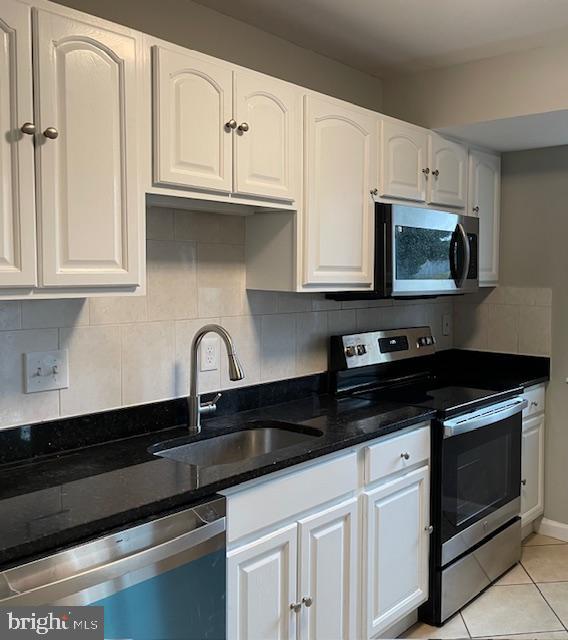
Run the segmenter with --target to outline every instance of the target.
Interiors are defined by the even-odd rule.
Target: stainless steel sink
[[[243,430],[209,438],[204,440],[184,442],[188,438],[180,438],[153,446],[148,450],[153,454],[187,464],[202,467],[208,467],[233,464],[316,439],[322,435],[321,431],[312,428],[275,422],[255,422],[247,424]]]

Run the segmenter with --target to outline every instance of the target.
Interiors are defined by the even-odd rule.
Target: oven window
[[[450,263],[450,248],[452,237],[452,232],[443,230],[429,229],[397,225],[395,231],[396,279],[402,280],[443,280],[452,279]]]

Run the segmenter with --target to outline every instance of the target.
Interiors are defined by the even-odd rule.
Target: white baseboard
[[[556,539],[568,542],[568,524],[548,519],[549,518],[543,518],[538,527],[537,531],[541,534],[556,538]]]

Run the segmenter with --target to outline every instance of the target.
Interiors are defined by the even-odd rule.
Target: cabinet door
[[[481,286],[492,286],[498,284],[499,266],[499,238],[500,216],[500,157],[473,150],[470,152],[469,171],[469,213],[479,217],[479,282]]]
[[[154,94],[154,165],[155,181],[161,184],[227,192],[232,191],[232,154],[233,130],[227,124],[233,118],[232,93],[232,69],[227,65],[207,61],[199,56],[153,46]]]
[[[308,96],[305,99],[305,206],[303,211],[304,221],[304,285],[335,286],[348,285],[354,288],[371,288],[373,281],[373,250],[374,204],[369,191],[376,186],[376,119],[367,112],[335,101]]]
[[[543,512],[544,505],[543,501],[544,493],[544,415],[523,421],[522,448],[522,463],[521,510],[522,524],[523,526],[531,522]]]
[[[300,118],[301,102],[301,93],[294,87],[262,75],[238,70],[235,75],[235,117],[239,126],[235,129],[234,143],[235,191],[244,194],[292,201],[296,199],[297,177],[301,164],[301,122]]]
[[[88,286],[139,285],[142,275],[140,238],[144,223],[144,204],[138,175],[137,96],[137,64],[138,50],[136,38],[103,26],[94,18],[92,23],[45,10],[36,10],[34,23],[35,45],[36,98],[41,132],[38,136],[40,195],[39,202],[42,278],[44,286]]]
[[[291,640],[296,637],[297,615],[291,609],[289,605],[296,602],[297,572],[297,525],[293,524],[249,544],[227,553],[227,622],[228,640]]]
[[[429,168],[428,164],[428,136],[426,130],[400,122],[383,119],[381,129],[381,142],[380,191],[382,196],[389,198],[410,200],[422,202],[426,200]]]
[[[430,176],[429,180],[430,186],[429,201],[433,204],[461,208],[466,208],[467,188],[468,158],[467,151],[464,146],[435,134],[430,134]]]
[[[304,604],[301,616],[300,639],[305,640],[356,640],[357,554],[357,500],[354,498],[341,504],[299,521],[300,549],[299,553],[300,567],[299,598]]]
[[[19,2],[4,0],[0,8],[0,130],[2,134],[0,138],[0,286],[32,286],[36,284],[36,267],[34,177],[34,136],[21,133],[21,127],[25,122],[33,123],[31,44],[31,31],[30,8]]]
[[[429,476],[428,467],[424,467],[364,493],[366,524],[366,539],[362,565],[366,574],[363,584],[363,595],[368,637],[376,635],[396,622],[426,600],[428,595],[428,554],[429,536],[427,531],[429,504],[428,480]]]

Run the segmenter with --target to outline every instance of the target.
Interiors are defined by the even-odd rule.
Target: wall
[[[381,80],[326,57],[293,44],[285,40],[188,0],[135,0],[59,0],[59,3],[130,27],[180,45],[245,66],[324,93],[335,96],[372,109],[380,109],[382,100],[382,87]]]
[[[385,113],[431,128],[488,121],[522,115],[565,109],[568,104],[568,48],[565,44],[543,47],[456,65],[385,79],[384,84],[383,108]]]
[[[442,313],[452,313],[452,303],[438,300],[417,304],[402,304],[389,301],[342,303],[326,300],[322,294],[289,294],[247,291],[245,287],[244,218],[156,208],[148,211],[148,292],[146,297],[10,302],[0,304],[0,427],[51,419],[187,395],[189,350],[194,332],[206,322],[219,322],[232,333],[247,376],[241,383],[229,382],[225,354],[220,350],[221,369],[201,374],[201,391],[223,389],[239,384],[252,384],[324,371],[327,367],[327,338],[330,334],[361,330],[430,324],[441,348],[451,347],[453,338],[441,335]],[[66,390],[23,394],[23,352],[58,349],[69,349],[70,387]]]

